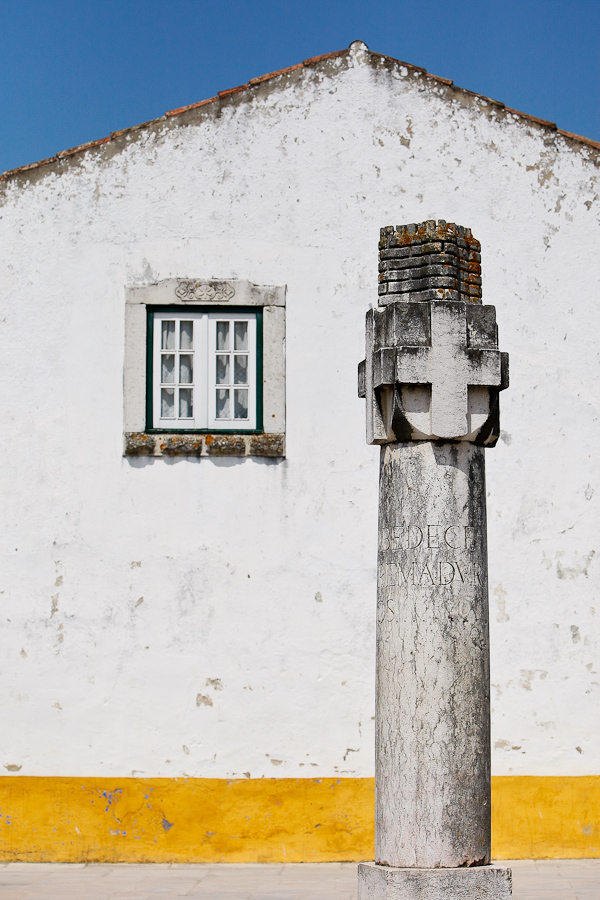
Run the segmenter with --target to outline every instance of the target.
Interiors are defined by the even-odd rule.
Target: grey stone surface
[[[511,896],[511,869],[499,866],[485,866],[455,869],[391,868],[377,865],[373,863],[359,864],[358,887],[358,900],[476,900],[508,900]]]
[[[486,446],[493,446],[499,435],[498,392],[508,385],[508,357],[497,349],[498,336],[494,308],[455,300],[432,302],[396,301],[368,312],[366,330],[366,359],[359,372],[359,394],[367,398],[367,442],[374,443],[430,439],[439,440],[467,440]]]
[[[403,246],[397,241],[387,242],[380,250],[380,255],[382,259],[391,258],[399,258],[413,256],[417,256],[430,253],[441,253],[444,247],[443,243],[435,241],[417,246]]]
[[[478,303],[482,297],[480,271],[480,243],[472,236],[470,229],[440,220],[437,224],[434,220],[415,225],[381,228],[380,249],[380,281],[379,292],[382,297],[388,294],[423,293],[422,299],[462,299]],[[430,297],[432,289],[440,292],[437,297]],[[449,290],[458,292],[456,297],[447,295]],[[414,267],[405,267],[405,263],[414,261]]]
[[[490,861],[490,765],[487,561],[484,450],[469,443],[423,442],[384,445],[381,454],[376,657],[376,861],[393,867],[460,867]]]
[[[280,434],[211,434],[205,433],[175,434],[139,432],[141,433],[125,433],[125,455],[131,457],[191,457],[246,456],[281,458],[285,457],[285,436]]]
[[[140,900],[160,896],[174,900],[180,898],[210,900],[220,897],[230,900],[330,900],[357,900],[357,863],[250,864],[124,864],[0,863],[0,899],[5,900],[120,900]],[[600,880],[600,859],[574,860],[515,860],[502,863],[512,868],[514,900],[597,900]],[[418,900],[429,900],[423,894]]]
[[[464,267],[474,266],[480,269],[480,264],[476,262],[472,262],[460,259],[456,255],[456,248],[447,248],[444,253],[432,253],[415,256],[407,256],[397,257],[385,255],[385,250],[380,255],[380,260],[379,267],[380,271],[384,271],[411,268],[421,268],[432,265],[456,265],[458,262],[459,268]],[[387,251],[388,254],[394,254],[401,251]]]
[[[458,288],[458,278],[450,275],[433,275],[427,278],[423,278],[411,279],[404,282],[388,281],[388,292],[418,291],[424,289],[440,287],[454,288]]]
[[[388,270],[384,270],[379,277],[390,282],[395,281],[406,281],[440,276],[444,277],[449,276],[454,278],[455,266],[449,263],[438,264],[434,264],[425,257],[421,258],[425,260],[426,264],[417,268],[407,268]]]
[[[432,288],[422,289],[418,291],[408,291],[403,293],[399,293],[392,291],[388,292],[389,284],[386,282],[380,282],[378,286],[379,300],[380,305],[383,305],[400,300],[412,302],[417,301],[426,301],[461,300],[461,295],[458,290],[446,288]]]
[[[182,305],[205,304],[219,306],[227,305],[260,306],[285,306],[285,288],[280,286],[265,286],[253,284],[247,281],[232,279],[226,280],[193,279],[183,277],[174,279],[166,279],[156,283],[140,285],[131,285],[126,290],[127,303],[131,305],[140,304],[145,305]]]
[[[443,254],[457,258],[459,262],[470,262],[481,263],[481,255],[479,251],[471,248],[462,248],[450,243],[432,242],[427,244],[393,247],[380,249],[380,260],[403,259],[414,259],[416,265],[418,260],[424,256]]]

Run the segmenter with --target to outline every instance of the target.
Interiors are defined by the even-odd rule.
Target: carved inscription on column
[[[469,443],[425,443],[387,444],[382,451],[380,486],[377,623],[376,826],[376,861],[390,866],[462,866],[485,861],[489,858],[490,806],[481,800],[489,795],[489,679],[484,450]]]
[[[446,586],[454,584],[482,584],[483,574],[480,564],[470,557],[477,537],[472,526],[448,523],[420,525],[402,523],[390,528],[383,527],[380,532],[379,558],[381,586],[392,586],[404,583],[416,586]]]
[[[476,552],[479,535],[473,526],[453,523],[439,523],[417,524],[402,522],[398,524],[381,528],[379,535],[378,574],[378,618],[380,623],[394,616],[394,597],[398,592],[385,589],[403,587],[425,590],[435,588],[447,589],[450,597],[460,592],[462,587],[469,589],[484,585],[485,574]]]

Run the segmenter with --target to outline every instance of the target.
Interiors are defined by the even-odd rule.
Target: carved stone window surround
[[[124,393],[124,454],[128,456],[148,456],[157,457],[190,456],[194,457],[243,456],[283,457],[285,453],[285,287],[256,285],[240,280],[211,280],[179,278],[165,280],[154,284],[126,287]],[[261,307],[263,314],[263,381],[262,388],[263,410],[263,428],[261,433],[252,434],[230,430],[226,433],[208,433],[204,431],[164,432],[149,431],[146,427],[146,409],[147,309],[156,306],[186,307],[199,305],[225,311],[229,307]]]

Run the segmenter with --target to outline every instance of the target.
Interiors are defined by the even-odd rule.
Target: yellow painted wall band
[[[23,777],[0,777],[0,860],[46,861],[153,862],[315,862],[373,859],[374,779],[253,779],[249,780]],[[600,776],[566,777],[509,776],[492,779],[493,854],[495,858],[563,858],[600,857]]]
[[[497,859],[558,858],[600,858],[600,776],[498,776],[492,778],[492,854]]]

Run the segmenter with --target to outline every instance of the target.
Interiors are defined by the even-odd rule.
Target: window
[[[224,310],[211,312],[188,308],[182,311],[178,309],[149,311],[148,335],[151,358],[151,375],[148,379],[148,428],[164,430],[254,431],[260,429],[260,381],[257,377],[259,342],[257,336],[262,324],[261,311]]]
[[[160,457],[181,456],[199,457],[240,456],[285,457],[285,321],[286,289],[282,286],[263,286],[240,280],[196,280],[169,278],[155,283],[125,287],[124,408],[124,455]]]
[[[285,288],[239,280],[215,281],[171,278],[152,283],[125,287],[125,345],[123,381],[124,456],[170,457],[262,456],[285,457]]]

